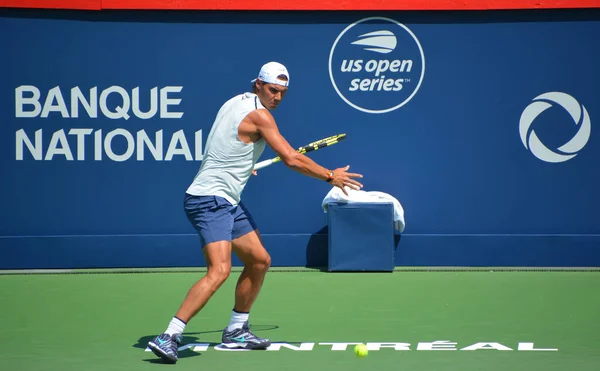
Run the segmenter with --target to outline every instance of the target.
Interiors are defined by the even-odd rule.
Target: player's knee
[[[263,271],[267,271],[271,265],[271,258],[269,254],[265,252],[265,254],[255,261],[253,265],[255,269]]]
[[[216,264],[209,267],[207,275],[209,276],[219,285],[226,281],[230,274],[231,270],[231,264],[223,263],[219,263],[221,264]]]

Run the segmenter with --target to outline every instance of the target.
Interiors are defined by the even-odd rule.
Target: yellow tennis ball
[[[365,344],[359,344],[354,347],[354,351],[357,357],[364,357],[368,355],[368,350]]]

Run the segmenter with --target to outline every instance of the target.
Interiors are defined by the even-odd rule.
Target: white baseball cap
[[[277,84],[286,87],[289,85],[289,74],[285,66],[280,63],[276,62],[268,62],[262,66],[257,79],[250,80],[254,82],[258,79],[266,83]],[[287,81],[282,80],[277,77],[281,75],[287,76]]]

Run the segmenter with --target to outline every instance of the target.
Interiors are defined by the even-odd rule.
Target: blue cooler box
[[[328,271],[386,271],[393,272],[395,264],[394,247],[393,203],[328,203]]]

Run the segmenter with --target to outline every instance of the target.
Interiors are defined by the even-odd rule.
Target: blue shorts
[[[184,209],[188,219],[199,235],[203,246],[209,243],[224,240],[230,241],[246,234],[258,228],[257,227],[250,213],[241,202],[238,205],[234,206],[224,198],[216,196],[194,196],[186,193],[184,200]]]

